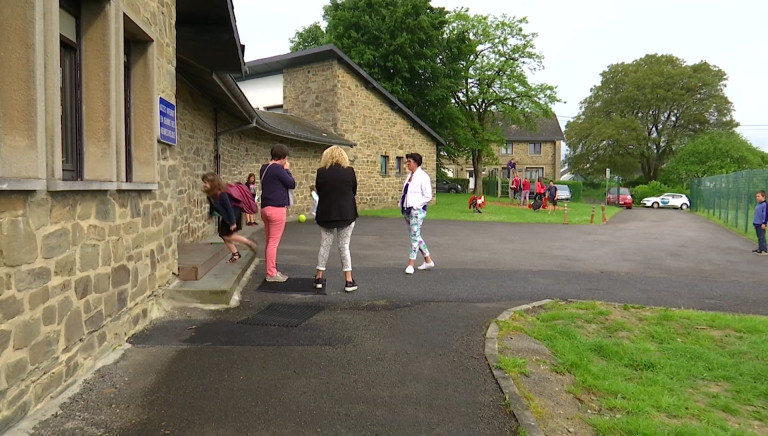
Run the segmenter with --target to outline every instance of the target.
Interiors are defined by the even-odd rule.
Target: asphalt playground
[[[264,276],[260,267],[243,291],[241,306],[223,311],[179,310],[130,339],[131,345],[117,361],[96,371],[55,415],[36,425],[34,435],[508,435],[516,427],[483,354],[484,332],[491,320],[509,307],[545,299],[594,299],[615,302],[768,315],[768,295],[765,277],[768,258],[752,255],[752,242],[687,211],[638,209],[620,212],[606,225],[581,226],[438,221],[427,218],[422,232],[437,266],[434,270],[404,275],[409,245],[406,223],[399,219],[360,218],[351,239],[354,274],[360,290],[346,294],[338,257],[333,251],[327,272],[329,296],[289,295],[256,292]],[[320,235],[314,223],[289,223],[278,254],[278,269],[292,277],[312,277]],[[325,309],[297,328],[250,326],[236,323],[272,302],[320,305]]]

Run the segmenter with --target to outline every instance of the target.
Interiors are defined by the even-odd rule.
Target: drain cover
[[[260,312],[252,316],[239,321],[238,324],[262,326],[297,327],[324,309],[322,306],[310,305],[298,305],[271,303]]]

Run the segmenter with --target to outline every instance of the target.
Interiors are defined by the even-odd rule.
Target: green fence
[[[734,229],[747,233],[752,231],[752,220],[755,203],[755,192],[762,190],[768,190],[768,168],[758,170],[749,170],[723,175],[694,179],[691,184],[691,206],[693,210],[716,218]]]

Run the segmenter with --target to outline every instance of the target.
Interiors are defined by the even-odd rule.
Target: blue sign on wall
[[[176,108],[174,104],[161,97],[160,96],[159,101],[160,137],[160,141],[170,145],[177,145]]]

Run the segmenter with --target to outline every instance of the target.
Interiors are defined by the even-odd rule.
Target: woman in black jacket
[[[354,225],[358,216],[356,202],[357,181],[354,169],[349,166],[349,160],[343,149],[338,146],[332,146],[324,151],[321,161],[321,167],[317,171],[315,186],[319,198],[316,215],[316,221],[321,230],[321,244],[318,256],[317,272],[314,283],[316,289],[324,289],[325,285],[324,271],[335,234],[338,234],[338,246],[345,278],[345,292],[354,292],[358,287],[352,276],[351,256],[349,246]]]

